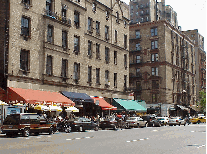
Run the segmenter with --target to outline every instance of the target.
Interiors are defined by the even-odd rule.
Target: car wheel
[[[128,122],[125,126],[126,129],[129,129],[130,128]]]
[[[100,128],[103,130],[105,130],[105,127]]]
[[[181,123],[179,123],[179,126],[181,126]]]
[[[79,128],[79,132],[82,132],[83,131],[83,127],[81,125]]]
[[[54,132],[53,127],[50,127],[49,131],[49,135],[54,134]]]
[[[184,123],[184,127],[186,124],[187,123]]]
[[[202,122],[200,120],[196,122],[198,123],[198,124]]]
[[[137,128],[139,128],[139,123],[137,123]]]
[[[97,126],[95,126],[94,130],[97,131],[99,130],[99,127]]]
[[[23,131],[23,135],[22,133],[23,137],[29,137],[29,128],[25,128]]]
[[[113,129],[116,130],[117,128],[117,126],[115,124]]]
[[[36,132],[34,133],[36,137],[37,136],[39,135],[39,132]]]
[[[65,130],[66,133],[70,133],[71,131],[71,126],[68,126]]]

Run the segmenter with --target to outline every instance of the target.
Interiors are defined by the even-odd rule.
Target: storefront
[[[94,104],[94,100],[88,95],[84,93],[79,93],[63,91],[62,90],[61,94],[68,98],[74,102],[75,102],[75,107],[77,107],[79,109],[79,113],[76,115],[81,116],[96,116],[97,106]]]
[[[123,99],[113,98],[113,100],[112,105],[116,107],[117,107],[117,111],[120,112],[125,111],[129,112],[142,113],[146,113],[147,111],[146,104],[145,102],[145,106],[143,101],[142,104],[139,104],[139,101],[135,100],[129,100]]]

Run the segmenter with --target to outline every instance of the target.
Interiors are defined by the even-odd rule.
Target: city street
[[[65,133],[61,133],[57,132],[53,135],[43,134],[36,136],[23,137],[19,136],[10,138],[5,136],[5,134],[0,134],[0,154],[15,154],[19,153],[24,154],[35,153],[40,154],[45,153],[56,154],[60,153],[75,154],[114,154],[112,153],[127,154],[131,153],[134,154],[166,154],[206,154],[206,123],[203,124],[192,124],[185,126],[168,126],[156,127],[140,128],[117,130],[118,131],[110,130],[104,130],[94,131]]]

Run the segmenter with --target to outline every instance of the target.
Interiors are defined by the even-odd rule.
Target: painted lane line
[[[125,141],[128,142],[132,142],[130,141]]]
[[[52,136],[47,136],[50,137]]]
[[[38,137],[36,138],[40,138],[42,137]]]
[[[141,140],[145,140],[143,139],[138,139]]]
[[[84,137],[87,138],[92,138],[90,137]]]
[[[157,130],[152,130],[155,131],[159,131]]]
[[[82,139],[80,138],[74,138],[77,139]]]
[[[132,140],[134,142],[138,140]]]
[[[24,139],[28,139],[30,138],[26,138]]]

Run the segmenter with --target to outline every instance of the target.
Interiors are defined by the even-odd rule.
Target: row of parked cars
[[[58,130],[59,131],[70,133],[72,131],[79,131],[81,132],[87,130],[93,130],[98,131],[100,127],[102,130],[110,128],[116,130],[117,128],[121,128],[144,127],[159,127],[165,125],[173,126],[174,125],[184,125],[184,127],[187,123],[186,120],[182,119],[179,117],[174,117],[170,118],[166,117],[157,117],[150,115],[145,115],[141,117],[128,117],[124,122],[121,118],[109,117],[105,118],[104,120],[99,123],[94,122],[87,118],[81,117],[77,117],[73,120],[66,120],[56,123],[58,122],[51,121],[42,116],[35,113],[19,113],[21,114],[16,114],[8,115],[6,119],[4,120],[3,125],[1,128],[2,133],[4,133],[8,136],[16,135],[20,133],[23,134],[21,135],[27,137],[32,133],[36,135],[40,133],[45,133],[52,134]],[[201,122],[205,122],[204,120]]]

